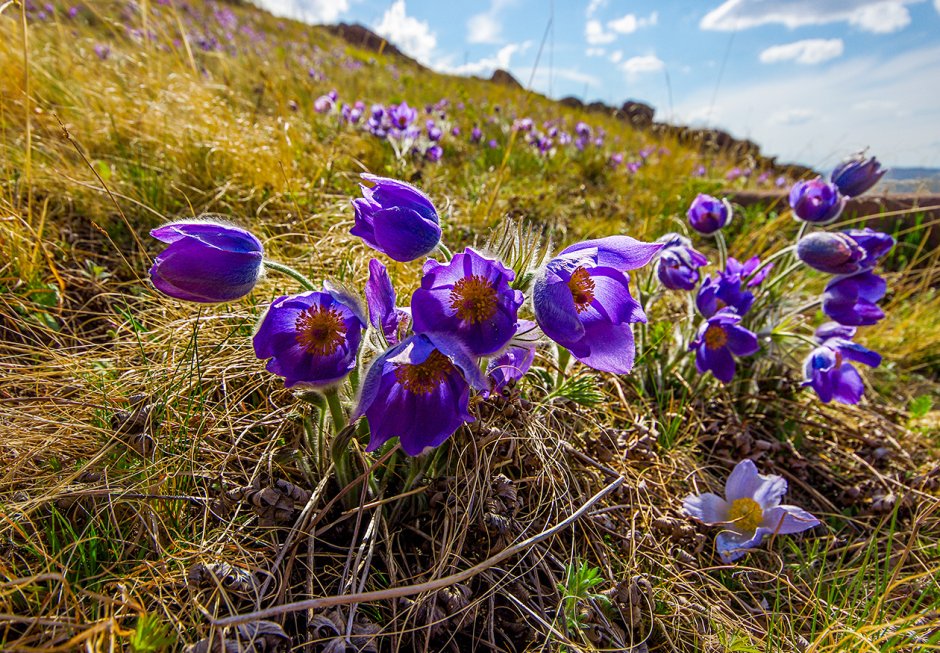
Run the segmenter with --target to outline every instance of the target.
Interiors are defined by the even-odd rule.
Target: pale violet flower
[[[709,525],[720,525],[725,528],[716,536],[716,548],[722,560],[726,563],[739,559],[751,548],[758,547],[766,535],[781,535],[797,533],[817,526],[820,522],[813,515],[798,507],[779,503],[787,490],[787,481],[778,475],[760,475],[753,461],[745,459],[737,464],[727,479],[724,498],[712,493],[706,493],[688,496],[683,502],[683,510],[689,515]]]

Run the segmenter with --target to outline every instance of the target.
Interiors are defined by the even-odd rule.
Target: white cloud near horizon
[[[841,56],[844,51],[844,44],[841,38],[832,39],[807,39],[790,43],[771,46],[763,50],[758,57],[762,63],[774,63],[790,61],[806,65],[818,64]]]
[[[428,23],[407,15],[405,0],[396,0],[393,4],[387,9],[379,23],[373,26],[375,32],[387,39],[405,53],[424,63],[429,62],[437,45],[437,36],[431,29]]]
[[[482,75],[490,73],[497,69],[510,70],[513,56],[527,51],[532,45],[531,41],[508,44],[499,49],[494,56],[483,58],[477,61],[455,66],[444,65],[439,67],[438,70],[456,75]]]
[[[619,64],[619,68],[625,73],[628,81],[635,81],[640,77],[644,75],[661,71],[665,68],[665,63],[653,53],[649,55],[637,56],[628,59]]]
[[[870,33],[888,33],[898,31],[910,24],[911,18],[906,5],[919,3],[924,0],[726,0],[709,12],[701,19],[699,26],[704,30],[731,31],[748,29],[769,24],[781,24],[791,29],[806,26],[844,22]]]
[[[467,42],[475,44],[496,44],[503,41],[502,31],[503,25],[498,14],[513,1],[511,0],[491,0],[490,5],[487,11],[473,15],[467,20]]]
[[[314,24],[333,23],[343,14],[349,10],[349,0],[257,0],[259,5],[273,14],[278,16],[295,19]]]

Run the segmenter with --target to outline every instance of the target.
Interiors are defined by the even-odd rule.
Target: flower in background
[[[334,104],[334,100],[328,95],[321,95],[315,100],[313,106],[316,113],[327,113],[333,110]]]
[[[707,258],[692,247],[690,240],[677,234],[668,234],[657,241],[664,243],[664,248],[660,251],[656,266],[657,276],[664,287],[674,290],[693,290],[701,278],[698,269],[708,263]]]
[[[252,290],[262,274],[263,247],[260,241],[248,231],[231,225],[206,220],[174,222],[152,230],[151,236],[169,245],[156,258],[149,272],[151,280],[156,289],[169,296],[186,301],[205,303],[227,302],[246,296]]]
[[[621,374],[627,374],[633,367],[635,351],[632,323],[647,321],[641,305],[630,295],[628,271],[646,265],[664,245],[660,243],[644,243],[626,236],[612,236],[583,242],[568,247],[548,263],[535,280],[533,302],[537,322],[547,336],[570,351],[572,355],[583,363],[598,370]]]
[[[703,323],[695,340],[690,343],[689,349],[696,352],[696,367],[699,373],[710,371],[718,379],[724,383],[731,382],[736,372],[735,356],[746,356],[756,353],[760,348],[755,334],[740,325],[741,316],[728,307],[717,312]]]
[[[495,149],[499,147],[498,143],[496,139],[490,139],[487,144],[490,149]]]
[[[418,334],[410,337],[387,350],[374,361],[365,376],[359,402],[353,414],[353,420],[365,415],[370,429],[370,441],[366,451],[373,451],[392,438],[398,437],[405,454],[416,456],[443,443],[464,423],[475,421],[468,411],[470,387],[486,390],[486,381],[473,359],[457,342],[440,334]]]
[[[408,106],[407,102],[403,101],[399,105],[395,105],[389,108],[388,113],[392,126],[398,130],[404,130],[414,123],[417,118],[418,114],[417,110]]]
[[[864,385],[858,371],[847,361],[853,361],[877,368],[881,362],[881,355],[851,340],[857,330],[834,322],[829,322],[819,327],[816,332],[816,339],[819,344],[804,361],[804,387],[812,387],[824,404],[833,401],[846,404],[857,404],[863,395]]]
[[[725,178],[727,181],[732,182],[736,180],[742,176],[743,172],[739,167],[733,167],[726,173]]]
[[[471,132],[470,142],[475,143],[479,143],[482,138],[482,132],[478,126],[474,126]]]
[[[516,328],[516,332],[505,351],[500,355],[490,360],[486,369],[487,376],[491,382],[491,392],[496,393],[510,383],[520,380],[528,371],[534,360],[536,349],[536,340],[533,335],[536,329],[536,324],[529,320],[520,320]]]
[[[415,332],[447,333],[457,338],[470,353],[476,356],[488,355],[500,350],[509,342],[516,330],[517,313],[524,300],[523,294],[509,286],[515,277],[515,273],[498,261],[484,257],[468,247],[465,252],[456,254],[448,264],[442,264],[430,259],[425,264],[420,288],[413,293],[411,304]]]
[[[408,319],[408,311],[396,306],[396,294],[384,264],[373,258],[369,264],[369,277],[365,289],[365,293],[371,325],[382,333],[387,343],[393,345],[398,343],[400,326]]]
[[[253,339],[255,354],[260,359],[270,359],[265,367],[268,371],[284,378],[287,389],[294,386],[327,387],[344,379],[356,366],[357,356],[365,321],[360,308],[348,297],[336,291],[307,291],[298,295],[280,297],[273,301],[263,317]]]
[[[692,177],[702,177],[706,176],[707,172],[705,165],[698,164],[694,169],[692,173]]]
[[[713,234],[725,226],[730,220],[732,216],[732,209],[730,203],[725,199],[720,200],[707,194],[699,194],[693,201],[687,212],[690,225],[697,231],[705,235]]]
[[[111,50],[109,46],[106,44],[99,43],[94,45],[93,50],[96,55],[100,60],[104,61],[109,57]]]
[[[369,246],[400,262],[411,261],[431,253],[440,241],[441,233],[438,214],[430,199],[418,189],[404,182],[363,173],[363,179],[374,184],[371,188],[361,184],[362,198],[354,199],[355,224],[350,233],[361,238]]]
[[[819,520],[805,510],[793,505],[784,505],[780,503],[787,490],[787,481],[776,475],[760,475],[753,461],[745,459],[737,464],[726,481],[724,498],[712,493],[687,496],[683,502],[683,510],[689,515],[709,525],[720,525],[726,528],[716,536],[716,548],[723,562],[730,563],[742,557],[748,549],[758,546],[766,536],[793,534],[807,530],[820,524]]]
[[[883,311],[875,304],[885,296],[887,287],[885,280],[868,270],[851,275],[836,277],[826,285],[823,296],[823,312],[838,323],[849,326],[866,326],[875,324],[884,317]]]
[[[824,224],[835,220],[841,213],[845,205],[845,197],[840,194],[839,190],[835,184],[828,183],[817,177],[816,179],[799,181],[792,186],[789,195],[789,205],[798,219],[815,224]]]
[[[855,197],[864,193],[871,188],[886,174],[887,170],[882,167],[875,157],[867,158],[863,152],[859,152],[841,162],[831,173],[830,180],[838,188],[840,193],[847,197]]]
[[[729,307],[742,316],[748,312],[753,304],[754,294],[746,289],[754,287],[762,283],[773,268],[773,264],[761,266],[759,257],[753,257],[743,264],[731,256],[727,262],[725,270],[714,276],[707,277],[700,287],[696,297],[696,305],[700,313],[705,317],[710,317],[722,309]]]
[[[821,272],[839,275],[851,274],[874,267],[879,259],[893,247],[895,241],[890,235],[867,228],[859,230],[849,230],[841,232],[816,232],[803,237],[797,245],[797,255],[804,263]]]
[[[443,154],[443,149],[439,144],[435,144],[427,148],[425,152],[425,157],[428,161],[435,162],[439,161]]]

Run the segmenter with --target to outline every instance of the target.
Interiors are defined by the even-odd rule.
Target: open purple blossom
[[[809,354],[804,362],[804,387],[812,387],[824,404],[833,401],[846,404],[857,404],[863,395],[864,385],[858,372],[850,362],[860,363],[873,367],[878,367],[882,360],[880,355],[851,340],[856,330],[830,321],[816,330],[816,339],[820,344]]]
[[[789,204],[797,218],[806,222],[817,224],[826,224],[836,219],[841,213],[845,205],[846,198],[840,194],[838,187],[834,184],[826,182],[818,177],[814,179],[799,181],[793,185],[789,194]]]
[[[515,277],[515,273],[498,261],[484,257],[468,247],[463,253],[456,254],[448,264],[442,264],[430,259],[424,265],[421,287],[413,293],[411,304],[415,332],[441,332],[453,335],[475,356],[484,356],[499,351],[509,342],[516,330],[517,313],[524,300],[523,294],[509,286]]]
[[[408,106],[407,102],[403,101],[398,105],[393,106],[389,108],[388,113],[389,118],[393,127],[398,130],[404,130],[413,124],[417,117],[417,110]]]
[[[690,225],[697,231],[705,235],[713,234],[728,224],[732,216],[732,208],[727,199],[718,199],[706,194],[699,194],[693,201],[687,213]]]
[[[668,234],[657,241],[664,243],[664,248],[660,251],[656,266],[657,276],[664,287],[674,290],[693,290],[701,278],[698,269],[708,263],[707,258],[691,246],[691,240],[677,234]]]
[[[875,157],[867,158],[863,152],[859,152],[841,162],[832,172],[830,176],[831,182],[837,186],[841,194],[847,197],[855,197],[864,193],[878,183],[887,171],[880,164]]]
[[[436,162],[440,160],[443,155],[443,148],[439,144],[435,144],[427,148],[425,152],[425,159],[432,162]]]
[[[696,369],[703,374],[709,371],[723,383],[730,383],[736,372],[735,356],[746,356],[756,353],[760,348],[755,334],[740,325],[741,316],[728,307],[717,312],[703,323],[695,340],[690,343],[689,349],[696,352]]]
[[[753,257],[743,264],[731,256],[727,262],[725,270],[714,276],[707,277],[700,287],[696,297],[696,306],[703,316],[710,317],[723,308],[730,307],[743,316],[749,311],[754,301],[754,293],[746,289],[759,285],[764,281],[772,268],[772,264],[761,267],[759,257]]]
[[[486,370],[487,375],[491,382],[491,392],[496,393],[511,382],[518,381],[527,373],[534,360],[536,349],[536,340],[529,336],[536,331],[536,324],[529,320],[520,320],[517,326],[515,335],[503,353],[489,361]]]
[[[350,233],[361,238],[368,245],[397,261],[406,262],[425,256],[436,248],[442,237],[438,214],[431,200],[418,189],[404,182],[363,173],[363,179],[374,184],[371,188],[361,184],[363,198],[354,199],[355,224]]]
[[[416,456],[443,443],[464,423],[475,421],[468,411],[470,387],[485,391],[487,383],[471,356],[454,340],[441,334],[418,334],[408,338],[384,352],[372,363],[365,377],[359,402],[353,414],[353,420],[365,415],[370,429],[370,441],[366,451],[373,451],[392,438],[398,437],[405,454]]]
[[[570,351],[575,358],[594,369],[623,375],[631,371],[636,356],[632,324],[647,321],[641,305],[630,295],[628,271],[645,266],[664,245],[660,243],[644,243],[626,236],[612,236],[583,242],[567,247],[537,275],[533,292],[534,309],[537,322],[547,336]]]
[[[234,226],[212,221],[181,221],[167,224],[151,231],[151,236],[169,245],[156,258],[149,272],[154,287],[164,294],[186,301],[205,303],[226,302],[241,298],[251,292],[262,274],[263,246],[255,236],[246,230]]]
[[[385,265],[376,259],[371,259],[369,265],[369,277],[365,289],[365,293],[371,325],[382,333],[387,343],[391,345],[398,344],[400,327],[408,320],[408,310],[396,306],[396,293],[388,274]]]
[[[329,113],[333,109],[335,102],[333,98],[329,95],[320,95],[314,102],[313,107],[315,112],[320,113]]]
[[[470,141],[473,143],[479,143],[481,140],[483,135],[482,132],[478,126],[474,126],[471,132]]]
[[[823,312],[838,323],[849,326],[867,326],[875,324],[884,317],[884,312],[875,304],[886,295],[887,286],[884,279],[870,271],[865,271],[851,275],[836,277],[826,285],[823,296]]]
[[[849,230],[841,232],[816,232],[803,237],[797,245],[797,255],[804,263],[821,272],[840,275],[851,274],[873,268],[879,259],[893,247],[895,241],[890,235],[867,228],[857,230]]]
[[[365,322],[360,308],[348,297],[336,291],[326,290],[279,297],[272,302],[261,321],[253,340],[256,356],[260,359],[269,359],[265,369],[284,378],[286,388],[297,386],[322,387],[333,385],[347,376],[356,367],[357,355]]]
[[[716,536],[716,548],[723,562],[730,563],[744,556],[749,549],[759,546],[766,536],[794,534],[813,528],[820,524],[819,520],[803,509],[793,505],[780,504],[787,490],[787,481],[778,475],[760,475],[753,461],[746,459],[737,464],[728,477],[725,487],[724,497],[711,493],[687,496],[682,503],[684,512],[708,525],[722,525],[725,529]]]

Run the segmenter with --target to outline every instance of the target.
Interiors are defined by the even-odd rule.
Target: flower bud
[[[841,162],[831,173],[830,179],[838,188],[841,194],[847,197],[855,197],[864,193],[875,185],[883,177],[887,170],[882,167],[875,157],[866,158],[863,152],[859,152]]]
[[[839,192],[838,187],[834,184],[826,182],[820,178],[796,182],[791,189],[789,196],[789,203],[797,218],[804,221],[817,224],[823,224],[835,220],[841,213],[845,204],[845,198]]]
[[[363,197],[353,200],[355,215],[355,224],[350,233],[363,239],[366,244],[400,262],[412,261],[428,254],[437,247],[441,237],[438,214],[430,199],[415,187],[401,181],[364,174],[361,178],[374,184],[371,188],[362,185]]]
[[[690,224],[694,229],[700,233],[707,235],[713,234],[723,227],[730,221],[732,214],[732,209],[729,202],[725,199],[720,200],[706,194],[699,194],[692,203],[687,213]]]

